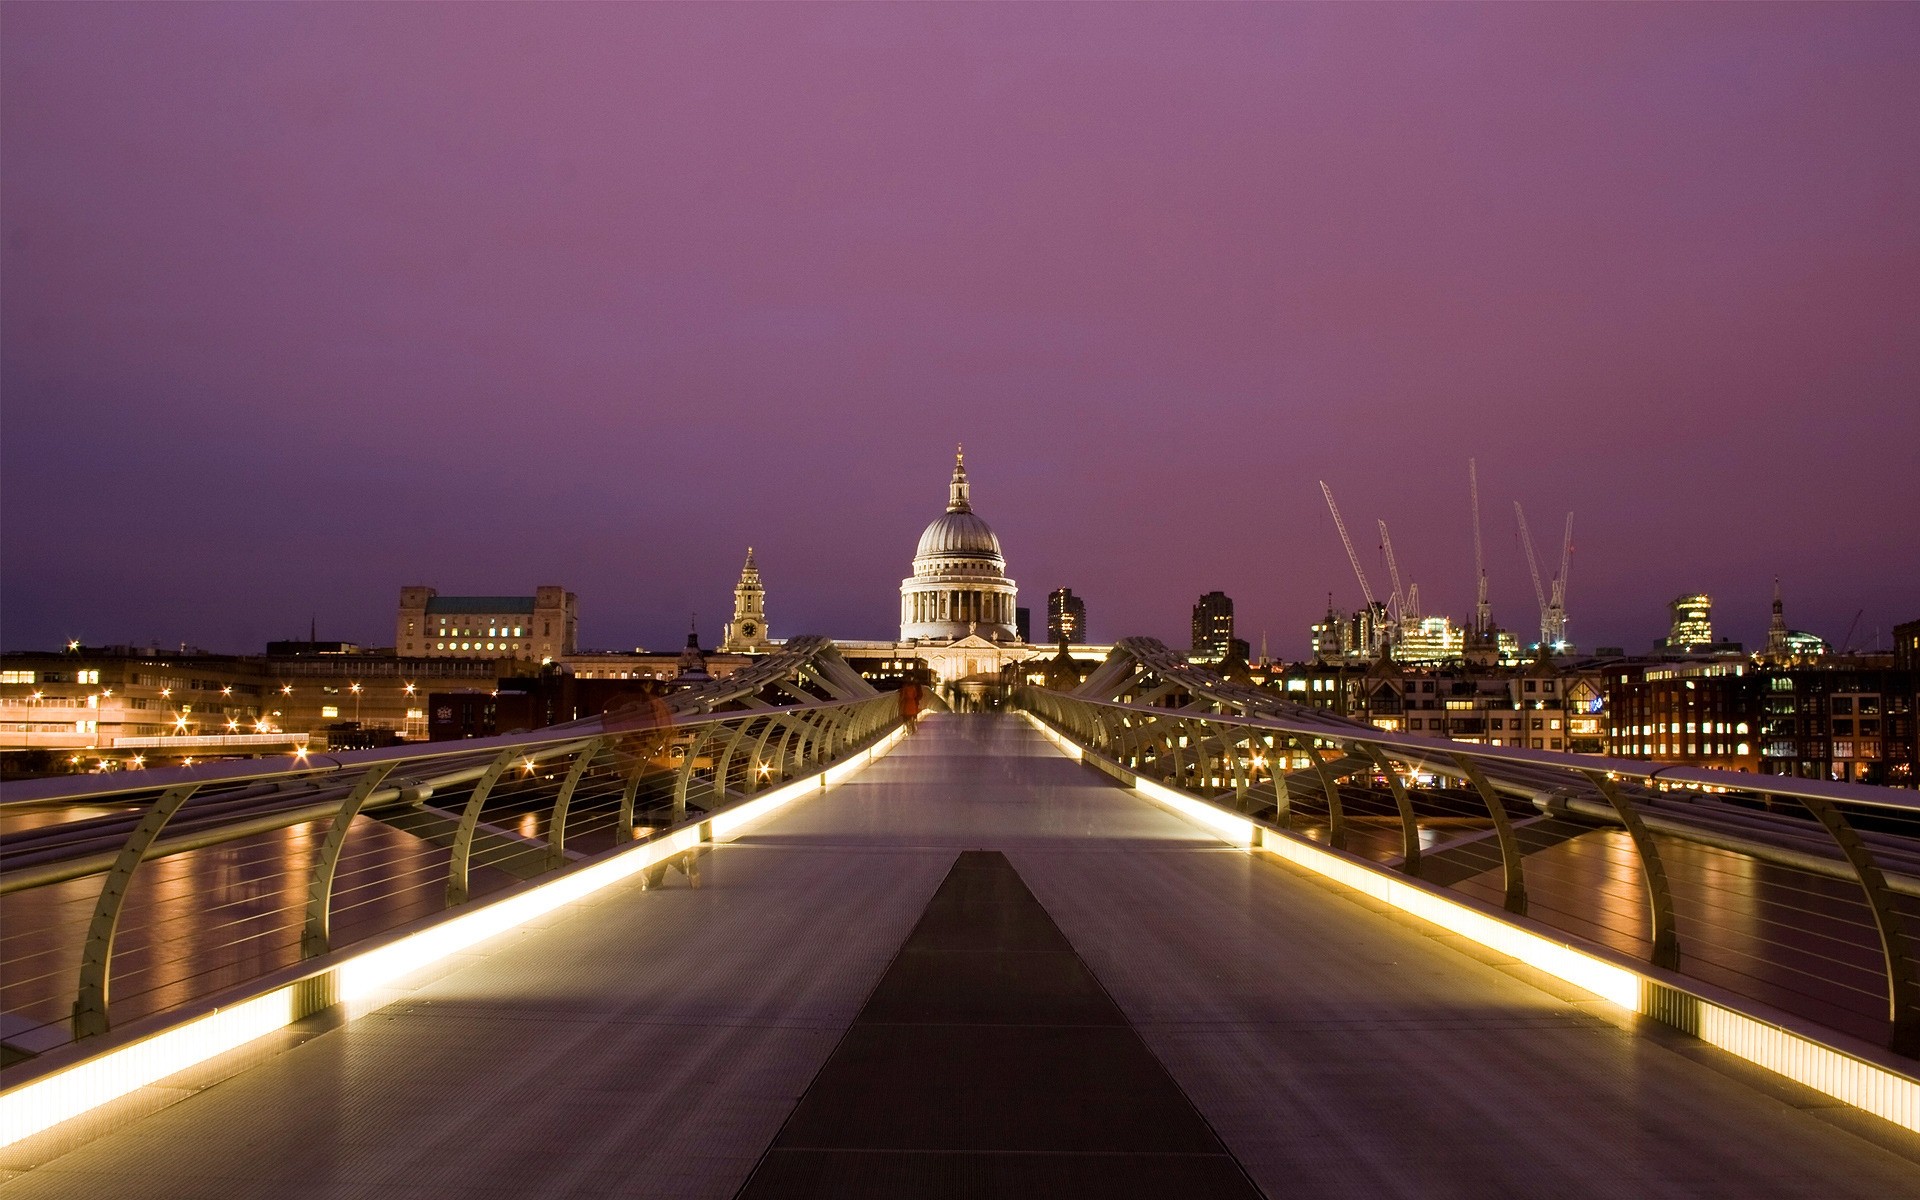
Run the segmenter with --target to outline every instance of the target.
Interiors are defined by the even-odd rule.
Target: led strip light
[[[1212,804],[1129,772],[1135,791],[1211,829],[1232,844],[1259,849],[1525,963],[1626,1010],[1651,1016],[1747,1061],[1913,1131],[1920,1132],[1920,1081],[1830,1046],[1808,1036],[1714,1002],[1575,947],[1515,925],[1377,869],[1255,823]],[[1088,752],[1031,713],[1023,713],[1034,727],[1076,761],[1088,761]]]
[[[907,733],[898,727],[868,749],[818,773],[788,783],[685,828],[504,899],[463,912],[414,933],[360,953],[349,952],[325,971],[201,1015],[0,1093],[0,1147],[11,1144],[301,1020],[318,1010],[307,998],[326,988],[356,1016],[378,1005],[367,1003],[396,981],[563,906],[580,901],[667,858],[702,844],[702,824],[715,840],[799,798],[839,784],[892,749]]]

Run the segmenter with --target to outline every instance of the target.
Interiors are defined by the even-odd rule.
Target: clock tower
[[[761,653],[771,649],[764,611],[764,591],[752,548],[749,547],[740,578],[734,590],[735,602],[732,620],[727,625],[720,650],[730,653]]]

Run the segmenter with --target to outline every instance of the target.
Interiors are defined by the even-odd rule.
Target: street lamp
[[[363,689],[361,683],[355,682],[350,685],[350,690],[355,698],[355,725],[357,730],[360,723],[360,706]]]

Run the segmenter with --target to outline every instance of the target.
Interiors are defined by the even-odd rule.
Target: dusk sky
[[[1580,646],[1649,647],[1678,592],[1711,591],[1721,633],[1759,642],[1777,573],[1793,625],[1839,641],[1860,609],[1860,642],[1920,615],[1920,4],[1426,6],[232,5],[13,4],[0,6],[0,644],[11,650],[131,641],[257,652],[267,639],[307,634],[387,646],[400,586],[507,595],[558,582],[579,593],[583,647],[677,646],[692,610],[715,641],[746,546],[757,546],[774,634],[891,637],[918,532],[943,508],[954,442],[965,441],[976,510],[994,525],[1038,627],[1048,589],[1067,584],[1086,599],[1096,640],[1144,632],[1184,645],[1194,596],[1217,587],[1236,598],[1241,637],[1297,658],[1330,590],[1349,609],[1360,596],[1315,481],[1332,484],[1377,591],[1386,591],[1375,517],[1432,609],[1470,616],[1474,583],[1466,460],[1477,455],[1496,617],[1531,638],[1538,619],[1511,511],[1520,499],[1551,571],[1566,511],[1576,512],[1569,633]]]

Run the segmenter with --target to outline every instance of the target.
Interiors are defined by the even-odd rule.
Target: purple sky
[[[1510,510],[1519,498],[1551,560],[1566,509],[1577,512],[1569,629],[1579,644],[1648,645],[1677,592],[1711,590],[1723,633],[1758,639],[1777,572],[1793,624],[1838,640],[1860,608],[1863,640],[1920,609],[1920,6],[877,6],[57,5],[0,8],[2,182],[0,638],[8,649],[147,639],[240,651],[304,632],[387,644],[400,585],[503,594],[560,582],[580,593],[584,644],[674,646],[692,608],[714,639],[746,544],[758,546],[775,632],[890,637],[917,533],[942,507],[953,442],[966,441],[978,511],[996,526],[1030,608],[1063,583],[1087,598],[1093,635],[1183,638],[1193,596],[1218,586],[1237,599],[1242,636],[1297,657],[1329,591],[1359,601],[1315,480],[1331,481],[1379,591],[1378,516],[1429,604],[1465,617],[1473,599],[1465,460],[1478,455],[1496,616],[1524,632],[1538,621]]]

